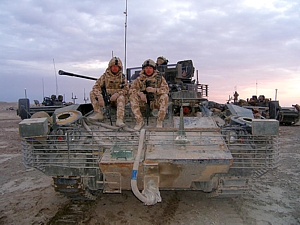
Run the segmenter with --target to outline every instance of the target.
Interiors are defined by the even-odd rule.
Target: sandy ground
[[[55,192],[52,186],[52,178],[46,176],[42,173],[36,170],[29,168],[25,168],[22,162],[21,147],[20,138],[18,132],[18,125],[21,120],[17,115],[15,110],[6,110],[10,107],[16,109],[17,105],[16,103],[6,103],[0,102],[0,175],[0,186],[1,184],[0,193],[0,224],[42,224],[54,216],[60,206],[69,200]]]
[[[261,178],[251,181],[251,188],[247,194],[235,199],[207,199],[203,193],[190,191],[177,191],[161,192],[163,202],[150,207],[144,206],[140,201],[136,199],[130,191],[126,191],[121,194],[101,194],[98,200],[94,203],[82,206],[80,213],[76,213],[76,224],[251,224],[263,225],[268,224],[300,224],[300,125],[286,127],[280,127],[280,154],[281,162],[277,170],[270,172]],[[0,102],[0,195],[0,224],[72,224],[70,223],[62,223],[57,220],[53,219],[73,205],[66,197],[54,191],[52,179],[37,170],[23,167],[20,140],[18,133],[18,125],[21,120],[16,114],[16,110],[6,110],[10,107],[16,109],[17,103]]]

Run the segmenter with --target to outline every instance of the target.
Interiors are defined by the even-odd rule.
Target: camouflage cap
[[[142,65],[143,70],[146,66],[150,66],[154,68],[155,70],[156,68],[156,64],[153,60],[149,59],[147,59],[147,61],[146,59]]]
[[[123,67],[122,62],[119,57],[113,57],[109,62],[108,67],[109,65],[109,68],[114,65],[118,65],[120,67],[121,71]]]

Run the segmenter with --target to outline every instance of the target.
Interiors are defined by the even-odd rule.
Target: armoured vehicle
[[[247,121],[248,125],[240,123],[230,123],[231,112],[235,109],[226,111],[226,117],[215,115],[208,107],[208,85],[199,84],[198,78],[193,81],[194,71],[193,61],[185,60],[159,68],[160,74],[166,78],[170,87],[169,100],[169,105],[163,128],[155,128],[156,113],[154,109],[149,113],[144,109],[143,114],[148,123],[140,132],[132,129],[136,123],[128,102],[125,109],[125,122],[126,126],[122,128],[115,126],[115,109],[110,106],[103,109],[109,112],[103,122],[97,122],[89,119],[93,109],[91,104],[75,104],[55,110],[52,119],[52,124],[48,123],[49,118],[36,118],[23,120],[19,125],[21,139],[24,165],[40,170],[53,178],[55,190],[60,192],[74,199],[96,199],[99,193],[120,193],[124,190],[132,190],[135,196],[146,205],[152,205],[162,201],[160,190],[188,190],[203,191],[210,197],[232,197],[243,194],[247,190],[250,178],[262,176],[277,166],[278,152],[278,121],[265,119],[264,120],[254,119]],[[129,83],[138,76],[141,67],[127,69],[127,76]],[[84,76],[60,71],[62,75],[78,76],[84,78]]]
[[[66,103],[63,101],[63,97],[62,95],[58,95],[57,99],[55,94],[50,96],[52,97],[45,97],[43,98],[43,102],[40,104],[38,100],[34,100],[35,106],[30,106],[30,100],[27,98],[22,98],[18,100],[18,104],[17,115],[22,119],[26,119],[31,118],[32,115],[38,112],[44,112],[51,116],[54,112],[57,109],[65,106],[70,104],[72,103]]]
[[[294,105],[291,106],[293,107],[282,107],[279,105],[279,101],[270,101],[268,108],[269,112],[270,118],[273,118],[279,121],[280,125],[293,125],[299,122],[300,118],[300,107],[298,104]]]
[[[266,99],[264,95],[260,95],[257,99],[257,95],[253,95],[251,99],[246,101],[241,99],[239,101],[237,98],[238,94],[239,93],[235,92],[235,96],[233,104],[241,106],[245,108],[253,110],[253,114],[257,114],[265,118],[271,119],[275,119],[279,121],[280,125],[293,125],[299,122],[300,118],[300,106],[297,104],[291,106],[293,107],[284,107],[280,106],[279,101],[276,100],[274,101],[267,98]]]

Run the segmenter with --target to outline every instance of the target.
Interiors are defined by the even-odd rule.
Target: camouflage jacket
[[[97,79],[92,89],[93,93],[97,95],[101,94],[101,88],[104,84],[105,85],[107,93],[110,94],[118,93],[120,95],[124,95],[125,97],[128,93],[129,89],[129,85],[126,78],[122,73],[122,71],[118,72],[115,76],[112,72],[111,74],[109,67],[103,74],[100,78]],[[121,78],[122,75],[122,80]]]
[[[153,75],[149,76],[148,76],[145,74],[143,69],[140,73],[139,77],[136,78],[131,85],[130,90],[130,94],[135,94],[139,92],[144,92],[146,89],[146,87],[150,87],[157,88],[157,92],[155,94],[159,95],[164,94],[168,94],[169,92],[169,88],[167,83],[164,77],[160,76],[157,70],[155,71],[154,71]]]

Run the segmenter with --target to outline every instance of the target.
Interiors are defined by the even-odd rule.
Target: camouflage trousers
[[[165,117],[168,106],[168,96],[167,94],[164,94],[160,95],[156,95],[154,101],[150,103],[150,107],[153,111],[153,109],[158,109],[158,113],[157,118],[158,120],[163,121]],[[130,100],[131,108],[137,122],[141,122],[143,119],[140,109],[140,105],[147,104],[143,102],[138,94],[134,94],[130,95]]]
[[[128,98],[123,95],[119,95],[119,97],[114,102],[110,102],[110,104],[112,107],[116,107],[117,111],[117,119],[124,119],[125,110],[125,106],[128,100]],[[95,112],[102,113],[101,107],[102,107],[99,102],[104,102],[102,94],[97,94],[99,95],[94,94],[91,90],[90,95],[90,97],[91,103]],[[98,99],[97,101],[96,99],[97,97]],[[99,101],[99,98],[100,99],[102,100]]]

